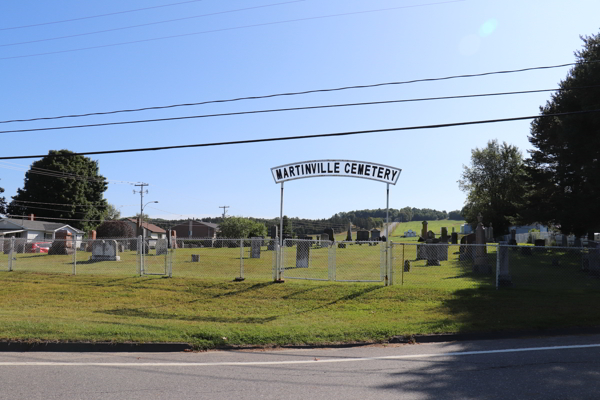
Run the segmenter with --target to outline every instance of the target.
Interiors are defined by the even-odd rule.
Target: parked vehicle
[[[32,253],[48,253],[50,246],[51,248],[52,243],[50,242],[34,242],[36,243],[32,243],[31,250]]]

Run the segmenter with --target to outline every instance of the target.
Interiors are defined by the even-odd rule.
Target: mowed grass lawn
[[[470,262],[459,262],[450,250],[450,259],[437,267],[427,267],[423,261],[416,262],[407,245],[404,254],[395,248],[395,258],[413,260],[412,270],[402,276],[401,268],[396,268],[396,285],[387,288],[380,283],[349,283],[310,281],[287,279],[285,283],[270,283],[270,258],[265,257],[258,276],[250,274],[245,282],[231,282],[239,268],[239,251],[222,268],[231,263],[233,267],[217,279],[189,274],[175,274],[176,265],[189,262],[190,254],[178,252],[182,259],[174,264],[174,278],[135,276],[135,262],[114,264],[100,274],[81,271],[102,263],[77,265],[79,275],[69,275],[69,259],[61,260],[61,273],[51,273],[50,263],[43,265],[35,264],[38,272],[19,270],[27,263],[19,258],[14,272],[0,271],[0,339],[38,341],[184,342],[203,348],[233,345],[326,344],[344,342],[382,342],[393,336],[453,332],[481,332],[585,326],[600,326],[600,281],[582,272],[576,258],[564,254],[560,268],[549,269],[550,258],[532,258],[515,253],[513,275],[516,284],[514,289],[495,290],[494,277],[472,274]],[[377,254],[377,246],[354,246],[348,248],[346,265],[361,265],[357,254],[363,254],[364,260]],[[327,270],[318,260],[320,256],[312,259],[314,270]],[[527,286],[527,282],[543,282],[548,278],[551,285]],[[307,269],[292,269],[285,274],[306,273]],[[261,260],[244,260],[245,267],[252,268],[249,262]],[[190,262],[184,268],[200,268]],[[216,274],[219,263],[210,266]],[[185,249],[191,251],[216,249]],[[338,268],[338,277],[344,272]]]

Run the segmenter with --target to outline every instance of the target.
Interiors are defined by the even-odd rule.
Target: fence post
[[[392,286],[394,283],[394,275],[393,254],[393,242],[388,241],[386,244],[387,245],[389,244],[387,251],[388,276],[388,286]]]
[[[404,268],[405,260],[405,245],[406,244],[402,243],[402,249],[401,268],[401,285],[405,284],[404,283],[404,276],[405,266]]]
[[[175,249],[173,248],[167,248],[168,261],[167,270],[168,277],[171,278],[172,276],[172,266],[173,258],[175,253]]]
[[[236,281],[241,281],[245,280],[244,275],[244,266],[243,262],[244,256],[244,239],[240,239],[240,275],[233,280]],[[252,244],[252,239],[250,239]]]
[[[275,282],[278,280],[279,275],[279,242],[277,238],[276,238],[273,245],[274,247],[273,259],[272,264],[272,277]]]
[[[9,253],[9,257],[8,272],[13,271],[14,252],[15,242],[15,238],[11,236]]]
[[[140,234],[137,239],[137,243],[138,263],[138,273],[141,277],[143,273],[143,253],[142,242],[142,237]]]
[[[336,280],[336,254],[337,242],[333,241],[332,241],[328,251],[328,278],[331,282]]]
[[[76,275],[76,271],[77,253],[77,245],[76,237],[77,239],[77,234],[75,234],[72,239],[73,257],[73,275]],[[67,248],[66,243],[65,244],[65,248]]]
[[[381,243],[383,244],[379,246],[380,250],[380,278],[382,282],[383,280],[386,287],[387,285],[387,257],[386,244]]]
[[[497,246],[496,249],[496,289],[500,288],[499,287],[499,283],[500,267],[501,263],[500,256],[500,246]]]

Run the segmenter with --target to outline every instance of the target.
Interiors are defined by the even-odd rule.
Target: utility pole
[[[219,206],[219,208],[223,208],[224,209],[223,214],[223,221],[226,217],[226,214],[227,210],[225,210],[231,206]]]
[[[146,192],[147,195],[148,191],[149,190],[144,190],[144,186],[149,186],[148,184],[144,183],[140,183],[133,186],[138,186],[141,188],[140,191],[133,190],[133,194],[140,193],[141,198],[140,203],[140,207],[139,228],[141,232],[142,233],[138,232],[138,234],[143,234],[143,197]]]

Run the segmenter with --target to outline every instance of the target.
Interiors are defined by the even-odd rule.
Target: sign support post
[[[279,254],[277,258],[277,277],[276,282],[284,282],[282,277],[283,261],[283,247],[284,243],[283,234],[283,218],[284,196],[284,183],[282,180],[281,185],[281,189],[280,212],[280,217],[279,248]]]
[[[385,280],[385,285],[392,285],[392,267],[389,234],[389,183],[395,185],[402,169],[375,163],[351,160],[313,160],[293,163],[271,168],[271,172],[275,183],[281,183],[280,223],[279,242],[279,253],[276,257],[276,277],[275,282],[283,282],[284,261],[283,256],[284,239],[283,234],[283,217],[284,181],[315,177],[347,177],[367,179],[386,183],[386,225],[385,234],[386,240],[385,256],[386,262],[379,264],[386,269]]]

